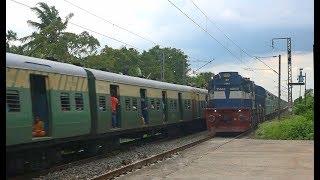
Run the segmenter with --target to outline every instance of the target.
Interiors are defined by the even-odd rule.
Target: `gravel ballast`
[[[198,140],[202,139],[208,135],[206,131],[198,133],[166,141],[159,142],[155,142],[136,147],[133,147],[116,155],[103,158],[90,162],[78,165],[75,165],[62,170],[49,173],[46,175],[34,179],[50,179],[54,180],[61,179],[89,179],[105,173],[109,171],[142,159],[182,146]]]

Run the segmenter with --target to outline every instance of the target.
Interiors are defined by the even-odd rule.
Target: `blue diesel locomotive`
[[[237,72],[220,72],[219,74],[215,75],[209,83],[208,92],[209,90],[209,103],[205,111],[208,130],[215,130],[215,132],[244,132],[249,129],[256,126],[259,123],[277,114],[278,110],[278,98],[274,95],[266,90],[262,87],[257,85],[248,78],[243,77]],[[287,102],[281,99],[281,106],[280,111],[283,111],[287,106]]]

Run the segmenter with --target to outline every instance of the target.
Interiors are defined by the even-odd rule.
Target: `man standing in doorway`
[[[117,107],[119,104],[119,102],[117,98],[113,95],[111,97],[111,102],[112,118],[112,127],[115,128],[117,127]]]

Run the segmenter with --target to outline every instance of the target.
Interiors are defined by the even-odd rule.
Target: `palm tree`
[[[40,30],[45,30],[45,28],[53,24],[58,23],[62,25],[62,29],[60,30],[64,30],[67,26],[67,24],[69,20],[73,15],[73,13],[69,13],[66,17],[64,23],[59,16],[59,13],[55,8],[54,6],[49,7],[46,3],[41,2],[37,4],[41,7],[40,8],[36,7],[31,8],[32,10],[36,12],[37,15],[40,20],[40,22],[36,22],[29,20],[26,22],[30,25]]]
[[[69,32],[65,32],[69,21],[73,16],[73,12],[67,15],[64,20],[62,20],[57,9],[54,6],[50,6],[45,3],[39,2],[37,7],[32,7],[31,10],[35,12],[39,21],[34,21],[28,20],[27,23],[38,30],[30,35],[20,39],[22,42],[26,42],[23,46],[24,51],[29,55],[42,58],[47,57],[52,57],[59,60],[64,59],[62,61],[74,59],[76,55],[80,56],[84,53],[86,55],[96,51],[97,46],[99,46],[98,40],[90,35],[86,32],[83,32],[79,35]]]

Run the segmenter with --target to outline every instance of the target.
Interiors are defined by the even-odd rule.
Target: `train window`
[[[174,104],[174,111],[177,111],[177,100],[174,100],[173,104],[174,102],[173,106]]]
[[[154,110],[155,110],[156,106],[155,101],[154,99],[150,99],[151,109]]]
[[[188,108],[190,111],[191,107],[191,100],[188,100]]]
[[[156,104],[156,110],[159,111],[160,109],[160,101],[161,100],[157,99]]]
[[[188,106],[188,101],[190,100],[185,100],[185,109],[188,110],[189,109]]]
[[[19,92],[16,90],[7,90],[6,92],[6,96],[7,112],[20,112],[20,101]]]
[[[125,98],[125,109],[126,111],[130,111],[131,107],[130,100],[130,98]]]
[[[99,110],[102,111],[106,111],[106,97],[104,96],[99,96],[99,100],[98,98],[99,102]]]
[[[82,111],[84,108],[83,98],[83,94],[81,93],[75,93],[75,100],[76,110],[78,111]]]
[[[70,98],[69,93],[62,93],[60,94],[61,110],[64,111],[70,111],[71,107],[70,109]]]
[[[133,111],[137,111],[138,107],[137,98],[132,98],[132,101]]]
[[[170,100],[170,107],[171,111],[174,111],[174,105],[173,100]]]

